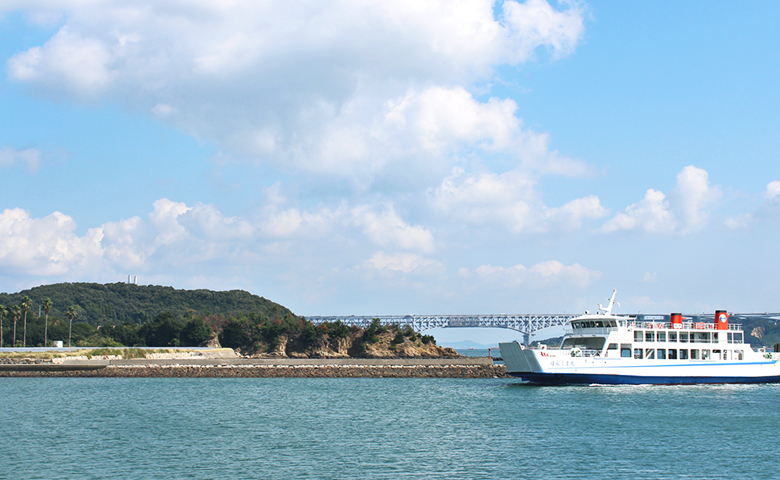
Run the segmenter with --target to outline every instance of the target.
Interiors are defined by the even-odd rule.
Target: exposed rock
[[[278,338],[276,343],[273,349],[269,352],[269,356],[277,358],[284,357],[288,357],[287,352],[288,336],[285,334],[281,334]]]
[[[271,346],[261,343],[255,344],[252,351],[249,356],[253,358],[415,358],[456,358],[460,356],[454,349],[438,347],[433,341],[424,342],[426,338],[409,330],[402,330],[394,326],[386,326],[374,330],[370,336],[362,329],[353,329],[344,337],[331,337],[327,330],[319,330],[316,339],[310,343],[303,341],[301,336],[290,337],[286,334],[281,334]]]
[[[764,327],[757,327],[752,330],[751,335],[756,338],[760,339],[763,337],[764,333]]]

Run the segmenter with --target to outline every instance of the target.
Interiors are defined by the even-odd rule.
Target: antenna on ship
[[[607,308],[604,308],[599,302],[599,310],[603,312],[604,312],[605,315],[611,315],[611,312],[613,307],[615,303],[616,289],[614,289],[613,292],[611,299],[609,299],[609,302]]]

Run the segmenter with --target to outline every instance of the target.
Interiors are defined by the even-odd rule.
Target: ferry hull
[[[616,385],[630,384],[637,385],[649,384],[660,385],[722,384],[746,384],[769,383],[780,383],[780,376],[762,376],[758,377],[728,376],[713,377],[707,376],[692,377],[688,376],[640,376],[609,374],[563,373],[518,373],[508,372],[512,375],[530,383],[544,385],[572,385],[593,384]]]
[[[641,360],[630,358],[573,357],[561,351],[539,350],[525,348],[516,343],[500,344],[503,359],[509,374],[534,384],[551,385],[594,384],[660,384],[671,385],[694,384],[727,384],[780,383],[780,361],[762,358],[751,361],[725,361]]]

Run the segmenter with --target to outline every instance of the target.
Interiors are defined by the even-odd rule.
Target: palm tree
[[[21,315],[21,310],[19,306],[18,305],[14,305],[10,307],[10,308],[13,318],[13,341],[12,345],[16,347],[16,326],[18,317]]]
[[[5,316],[6,316],[8,312],[7,308],[3,305],[0,305],[0,348],[4,347],[3,346],[3,320]]]
[[[26,327],[27,313],[31,305],[31,300],[28,296],[24,296],[21,302],[21,308],[24,314],[23,329],[23,347],[26,347]]]
[[[71,347],[71,341],[72,323],[73,319],[76,315],[77,314],[75,306],[70,306],[67,310],[67,315],[69,319],[69,336],[68,347]]]
[[[44,347],[48,346],[47,338],[48,326],[48,315],[53,307],[53,303],[50,298],[45,298],[42,303],[43,310],[45,313],[45,326],[44,343]]]

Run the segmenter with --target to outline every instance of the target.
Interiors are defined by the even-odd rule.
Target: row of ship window
[[[646,331],[636,330],[634,333],[634,342],[666,342],[695,343],[719,343],[720,339],[718,332],[683,332]],[[743,332],[724,332],[727,343],[743,343]]]
[[[743,350],[713,349],[677,349],[655,348],[633,348],[633,358],[637,359],[641,359],[696,360],[743,360]],[[628,344],[620,344],[620,356],[624,358],[628,358],[632,357],[632,345]],[[609,350],[618,350],[618,344],[609,344],[608,347],[607,357],[612,356]]]

